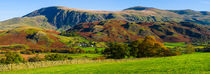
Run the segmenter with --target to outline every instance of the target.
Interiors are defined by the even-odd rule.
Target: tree
[[[195,49],[192,44],[187,44],[187,45],[184,51],[186,54],[190,54],[196,51],[195,50]]]
[[[133,48],[130,50],[130,55],[134,57],[137,57],[138,55],[139,50],[140,48],[139,49],[140,43],[141,45],[144,39],[139,39],[135,41],[134,41],[129,44],[129,47]]]
[[[163,44],[155,39],[155,37],[151,36],[146,36],[144,40],[140,39],[142,40],[137,40],[133,42],[129,45],[131,48],[131,50],[130,51],[132,56],[140,58],[138,57],[147,57],[162,56],[170,56],[171,54],[170,50],[166,48]]]
[[[204,47],[203,50],[205,52],[210,52],[210,45],[208,45]]]
[[[6,52],[5,57],[7,58],[5,58],[3,63],[7,64],[11,64],[24,62],[24,60],[18,53],[14,52]]]
[[[103,54],[108,57],[110,58],[121,59],[126,57],[129,56],[129,49],[127,44],[119,43],[112,43],[109,45],[111,46],[105,49]]]

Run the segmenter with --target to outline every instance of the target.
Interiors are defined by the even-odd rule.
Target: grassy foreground
[[[65,65],[50,67],[41,68],[24,70],[13,71],[5,72],[0,72],[0,73],[5,74],[47,74],[51,73],[54,74],[69,74],[73,73],[84,74],[90,73],[99,74],[104,74],[111,73],[111,74],[115,73],[119,74],[124,73],[128,74],[133,73],[172,73],[177,74],[182,73],[180,74],[190,73],[201,74],[206,73],[210,73],[210,53],[194,53],[196,54],[192,54],[177,56],[170,57],[156,58],[140,59],[126,62],[110,63],[100,63],[82,64],[75,64]]]

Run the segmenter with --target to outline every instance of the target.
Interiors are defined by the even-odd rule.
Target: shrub
[[[171,52],[172,56],[178,55],[181,55],[183,52],[182,48],[180,47],[175,47],[173,48],[169,48],[169,49],[172,53]]]
[[[18,53],[14,52],[6,52],[5,57],[7,58],[1,59],[2,63],[9,64],[19,63],[24,62],[24,60]]]
[[[68,32],[62,32],[60,35],[71,37],[79,36],[80,35],[74,32],[66,33]]]
[[[21,50],[29,48],[27,45],[21,44],[16,44],[12,45],[6,45],[0,46],[0,49],[5,50],[9,49],[12,50],[16,50],[14,51],[19,50]]]
[[[111,42],[110,47],[106,48],[103,53],[104,55],[110,58],[121,59],[122,58],[126,58],[124,57],[129,56],[129,52],[128,45],[127,44],[119,43],[112,43]]]
[[[190,54],[196,51],[195,50],[195,49],[192,44],[187,44],[187,46],[185,48],[184,53],[186,54]]]
[[[96,57],[91,60],[103,60],[107,58],[105,57]]]
[[[203,52],[210,52],[210,45],[208,45],[203,48]]]
[[[57,54],[53,54],[49,55],[46,55],[45,58],[47,60],[52,61],[65,60],[70,60],[74,58],[70,57],[69,57],[65,55]]]
[[[29,62],[36,62],[43,61],[42,57],[41,59],[38,55],[35,56],[28,59]]]
[[[95,50],[95,53],[100,53],[99,49],[97,47]]]
[[[22,54],[26,54],[31,55],[29,54],[34,54],[34,52],[27,50],[19,52]]]

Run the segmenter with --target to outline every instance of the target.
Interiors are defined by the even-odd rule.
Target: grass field
[[[165,46],[170,48],[179,47],[185,47],[187,45],[183,42],[171,43],[165,42],[164,44]]]
[[[95,47],[76,47],[74,48],[79,48],[83,50],[88,51],[90,50],[93,51],[96,49]],[[97,48],[100,52],[101,51],[105,49],[106,48]]]
[[[91,58],[104,56],[101,54],[87,54],[89,53],[85,54],[70,54],[58,53],[59,54],[63,54],[71,57],[74,58],[80,59],[81,58]]]
[[[75,64],[65,65],[50,67],[40,68],[24,70],[13,71],[5,72],[0,72],[0,73],[5,74],[47,74],[51,73],[52,74],[76,74],[74,73],[81,74],[85,74],[89,73],[98,74],[105,74],[109,73],[113,74],[113,73],[117,74],[121,74],[123,73],[127,74],[138,73],[157,73],[164,74],[162,73],[169,74],[190,74],[188,73],[199,74],[210,73],[210,53],[194,53],[196,54],[192,54],[177,56],[170,57],[156,58],[148,58],[135,60],[126,62],[116,63],[100,63],[82,64]]]
[[[61,53],[44,53],[39,55],[46,55],[53,54],[57,54],[66,55],[75,59],[89,58],[92,58],[104,56],[101,54],[95,54],[85,53],[79,54],[75,54]]]

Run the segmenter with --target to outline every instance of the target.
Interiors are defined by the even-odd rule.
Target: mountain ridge
[[[38,24],[33,25],[33,26],[38,27],[44,27],[43,25],[49,26],[53,26],[48,29],[56,29],[60,31],[63,31],[68,29],[78,24],[83,23],[87,23],[112,19],[124,20],[127,21],[138,22],[142,21],[143,22],[157,22],[164,21],[162,22],[172,21],[179,22],[184,21],[197,23],[203,25],[210,25],[210,12],[204,11],[183,10],[164,10],[151,7],[144,7],[140,6],[132,7],[125,9],[121,11],[103,11],[91,10],[87,10],[71,8],[60,6],[54,6],[50,7],[47,7],[36,10],[30,13],[25,15],[22,17],[18,18],[19,20],[12,21],[15,19],[12,19],[0,22],[0,26],[1,25],[7,28],[0,28],[0,30],[11,29],[9,28],[14,28],[19,25],[15,25],[17,24],[22,25],[22,24],[29,25],[31,26],[31,23],[29,22],[32,22],[32,24],[36,23]],[[44,23],[40,24],[39,25],[40,20],[44,20],[42,22]],[[34,20],[34,21],[27,20],[29,19]],[[4,22],[8,22],[9,23],[4,23]],[[36,17],[37,19],[33,19]],[[37,18],[37,17],[39,17],[41,18]],[[28,19],[26,19],[24,18],[28,18]]]
[[[48,22],[59,28],[61,28],[67,26],[73,27],[75,25],[81,23],[87,23],[96,21],[100,21],[110,19],[116,19],[130,21],[147,21],[151,22],[162,21],[177,21],[175,22],[185,21],[194,22],[200,24],[206,25],[210,25],[210,21],[207,20],[210,19],[210,15],[206,15],[198,14],[195,13],[197,12],[192,12],[192,14],[196,14],[196,17],[192,15],[182,14],[178,14],[181,12],[186,10],[176,10],[178,11],[170,10],[164,10],[148,7],[140,7],[142,6],[128,8],[124,10],[120,11],[105,11],[87,10],[77,9],[60,6],[54,6],[52,7],[48,7],[39,9],[24,16],[22,17],[29,17],[40,16],[45,16],[48,20]],[[204,14],[208,14],[210,12],[201,12]]]

